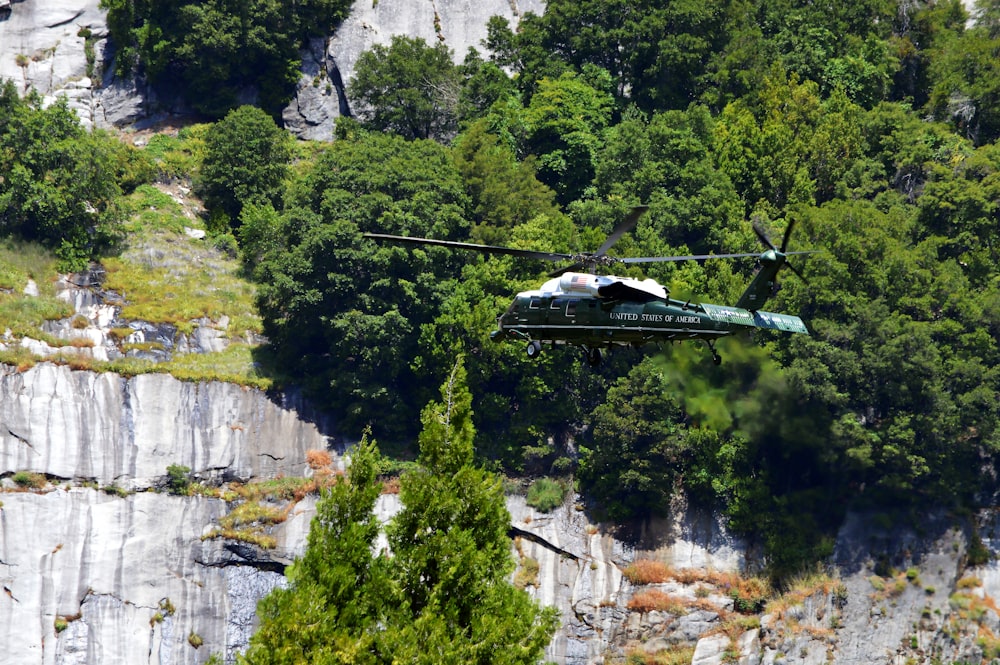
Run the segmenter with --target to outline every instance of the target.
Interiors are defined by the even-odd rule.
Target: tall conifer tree
[[[403,507],[387,528],[391,554],[372,552],[379,525],[372,512],[379,492],[376,474],[378,455],[373,444],[363,440],[352,456],[349,482],[336,485],[319,503],[304,557],[291,568],[289,588],[276,591],[260,604],[261,628],[253,638],[245,662],[257,665],[287,665],[304,663],[460,665],[530,665],[538,661],[558,624],[556,609],[541,607],[512,585],[510,577],[515,567],[508,535],[510,521],[499,478],[473,464],[472,398],[467,386],[465,368],[459,358],[442,388],[442,401],[424,408],[418,468],[404,475],[399,489]]]

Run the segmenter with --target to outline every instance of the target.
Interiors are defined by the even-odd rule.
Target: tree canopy
[[[337,119],[336,141],[285,152],[271,101],[257,114],[235,102],[260,51],[291,54],[306,17],[320,28],[346,11],[346,3],[165,3],[108,2],[113,40],[152,77],[185,71],[217,123],[202,171],[210,213],[231,220],[245,268],[258,283],[259,307],[276,364],[335,416],[344,436],[359,436],[366,426],[396,449],[416,446],[418,416],[460,354],[476,401],[477,457],[510,473],[575,476],[589,509],[625,521],[667,510],[671,491],[680,490],[727,513],[732,527],[761,542],[768,561],[783,574],[823,554],[844,510],[851,506],[972,505],[992,480],[978,471],[997,462],[1000,184],[996,87],[997,1],[981,1],[971,19],[959,0],[858,0],[822,5],[794,0],[734,0],[713,4],[656,0],[549,0],[542,15],[526,13],[515,28],[499,16],[490,20],[483,50],[454,55],[444,46],[401,36],[363,55],[351,86],[360,117]],[[623,257],[759,250],[752,221],[777,238],[793,223],[792,247],[820,252],[792,259],[806,281],[784,272],[772,307],[804,318],[810,337],[762,333],[729,345],[722,368],[712,367],[699,347],[617,349],[599,370],[586,369],[570,350],[547,353],[529,364],[520,348],[490,343],[487,336],[514,293],[536,287],[550,268],[534,261],[370,243],[363,232],[406,234],[562,252],[595,250],[634,204],[649,204],[649,212],[612,250]],[[116,188],[107,173],[135,182],[140,161],[73,123],[65,106],[4,92],[0,97],[0,214],[5,230],[88,251],[112,239],[117,229]],[[626,275],[655,277],[677,297],[733,304],[753,273],[753,261],[709,261],[622,268]],[[277,58],[261,71],[273,92],[291,71],[287,58]]]
[[[113,247],[122,236],[126,213],[121,204],[122,194],[152,176],[151,165],[143,156],[105,132],[86,132],[64,98],[47,107],[37,93],[32,92],[22,99],[11,81],[0,84],[0,233],[38,241],[54,250],[66,269],[81,269],[88,260]]]
[[[298,47],[310,36],[325,36],[346,16],[352,4],[347,0],[307,0],[290,4],[272,0],[209,0],[202,2],[187,0],[152,1],[144,0],[101,0],[100,7],[108,11],[108,23],[111,39],[117,47],[116,66],[121,74],[139,67],[153,84],[168,94],[178,94],[197,111],[217,119],[238,106],[248,87],[256,92],[261,108],[277,115],[290,98],[298,77],[299,60]]]
[[[441,388],[441,400],[425,407],[417,466],[400,478],[401,510],[386,527],[389,551],[374,552],[379,526],[373,510],[382,485],[376,476],[380,458],[374,443],[365,438],[352,452],[347,482],[337,483],[319,502],[304,556],[291,567],[288,589],[278,589],[260,603],[261,624],[243,661],[251,664],[348,663],[473,663],[483,665],[531,665],[537,662],[558,624],[554,608],[543,609],[522,590],[515,589],[509,578],[515,568],[508,533],[510,522],[499,477],[474,465],[472,396],[466,385],[464,366],[459,358]]]

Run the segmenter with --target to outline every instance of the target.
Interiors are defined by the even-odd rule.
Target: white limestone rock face
[[[33,471],[67,479],[91,480],[132,490],[149,488],[162,480],[169,465],[187,466],[201,479],[239,479],[307,474],[306,451],[328,448],[328,440],[315,425],[304,420],[296,409],[277,404],[261,391],[219,382],[182,382],[166,374],[146,374],[127,380],[115,374],[74,371],[67,367],[42,363],[22,373],[9,366],[0,366],[0,474]]]
[[[10,79],[18,86],[22,93],[34,87],[49,103],[59,94],[67,96],[71,106],[88,126],[93,122],[92,97],[93,81],[88,77],[85,30],[90,31],[95,53],[102,51],[107,30],[105,14],[98,6],[100,0],[22,0],[11,4],[7,20],[0,20],[0,79]],[[96,71],[100,71],[100,64],[96,63]]]
[[[625,615],[620,606],[622,581],[621,568],[631,560],[631,553],[618,541],[598,530],[574,504],[568,503],[549,513],[541,513],[526,504],[524,497],[511,496],[506,499],[515,534],[515,561],[534,559],[539,565],[538,584],[527,589],[537,601],[544,605],[557,607],[560,612],[561,626],[546,650],[545,661],[570,664],[597,662],[607,649],[615,627]]]
[[[540,15],[544,13],[544,0],[438,0],[419,2],[408,0],[355,0],[349,16],[336,32],[329,43],[328,56],[340,73],[345,84],[349,84],[359,55],[376,44],[388,45],[395,34],[423,38],[429,45],[441,41],[451,49],[457,62],[462,60],[471,46],[484,53],[482,42],[487,36],[486,26],[491,16],[503,16],[515,28],[525,13],[530,12]]]
[[[4,494],[0,520],[0,644],[4,645],[0,661],[20,665],[79,663],[90,665],[164,663],[203,663],[213,652],[225,657],[234,644],[243,645],[247,637],[231,625],[240,605],[252,607],[283,578],[229,553],[221,541],[200,539],[208,527],[227,510],[223,500],[144,493],[121,498],[90,489],[77,488],[66,491]],[[196,650],[188,640],[193,633],[204,641]]]

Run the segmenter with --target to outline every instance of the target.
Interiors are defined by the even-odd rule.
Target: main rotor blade
[[[734,258],[753,257],[758,258],[762,255],[758,253],[733,253],[729,254],[711,254],[680,256],[658,257],[644,257],[616,258],[615,261],[623,263],[641,263],[664,262],[729,258]]]
[[[792,231],[795,225],[795,220],[791,219],[788,223],[785,230],[781,246],[781,250],[784,254],[786,248]]]
[[[507,255],[551,261],[560,261],[574,258],[574,255],[531,250],[527,250],[454,241],[373,233],[364,233],[362,237],[378,240],[385,240],[411,244],[440,246],[492,254]]]
[[[752,225],[752,227],[755,233],[765,246],[775,251],[779,250],[773,243],[757,220],[755,219]]]
[[[559,277],[565,273],[579,270],[584,269],[587,267],[585,263],[580,262],[576,262],[568,266],[557,269],[547,274],[550,277]]]
[[[648,211],[648,206],[642,205],[633,207],[629,214],[613,231],[593,256],[602,256],[626,233],[634,228],[640,217]]]

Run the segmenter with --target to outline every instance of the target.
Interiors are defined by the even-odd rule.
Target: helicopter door
[[[595,301],[591,299],[578,300],[574,299],[567,304],[566,312],[571,322],[577,325],[590,325],[594,322],[597,305]]]
[[[518,308],[518,322],[522,324],[533,324],[537,325],[545,323],[547,302],[546,300],[538,297],[531,297],[528,302],[526,307],[524,306]]]

